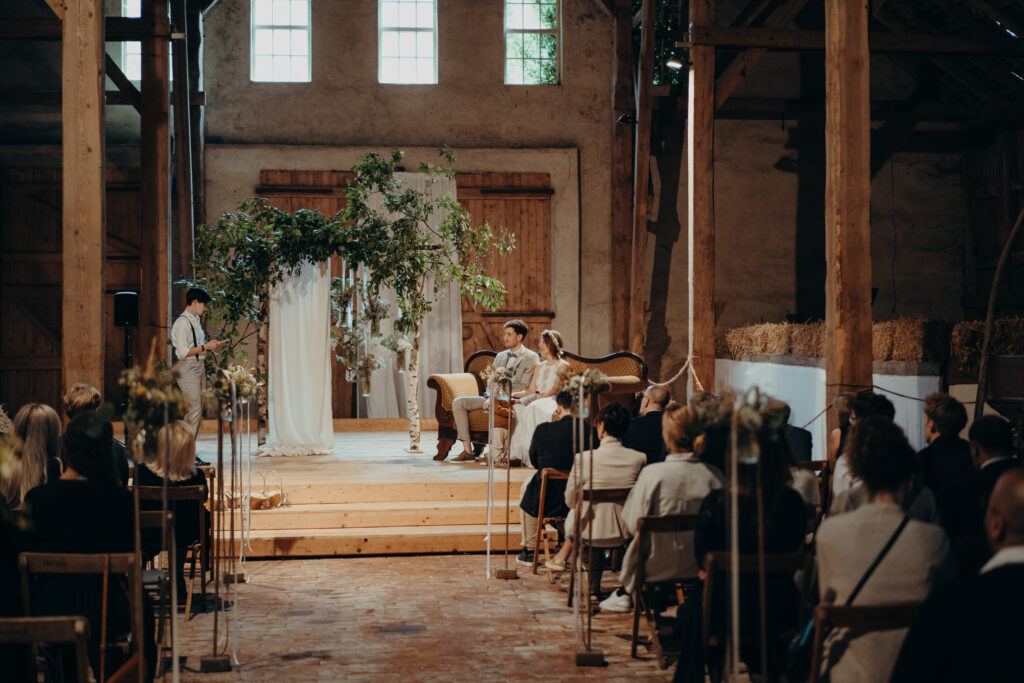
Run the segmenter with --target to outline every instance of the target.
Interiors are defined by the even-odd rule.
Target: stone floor
[[[188,622],[178,619],[181,631],[179,656],[186,656],[182,681],[418,681],[591,680],[671,680],[671,671],[662,671],[642,647],[640,659],[631,659],[629,640],[618,636],[631,633],[632,615],[598,614],[593,619],[593,646],[605,651],[606,668],[576,668],[572,610],[566,607],[566,591],[521,567],[518,581],[486,580],[484,555],[434,555],[404,557],[366,557],[248,562],[249,583],[238,586],[237,665],[230,673],[200,674],[200,657],[212,651],[213,612],[197,614]],[[219,622],[222,636],[226,621],[234,628],[234,612],[221,612]]]

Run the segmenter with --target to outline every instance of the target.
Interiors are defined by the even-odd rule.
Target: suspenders
[[[190,320],[184,316],[184,314],[179,315],[179,319],[184,318],[189,324],[193,339],[193,347],[199,347],[199,342],[198,344],[196,332],[194,327]],[[196,357],[198,361],[198,353]]]

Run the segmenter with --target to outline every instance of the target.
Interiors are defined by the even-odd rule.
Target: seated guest
[[[179,420],[160,429],[158,436],[158,458],[156,463],[149,465],[139,463],[136,467],[136,482],[139,486],[162,487],[165,477],[170,487],[194,486],[206,486],[205,475],[195,468],[195,438],[191,428],[186,422]],[[169,504],[174,516],[174,532],[176,547],[178,599],[185,601],[186,582],[184,576],[184,565],[187,549],[201,539],[201,525],[206,528],[206,539],[211,539],[209,516],[203,504],[192,501],[173,502]],[[160,529],[147,529],[143,536],[143,553],[151,557],[159,553],[162,548]],[[163,502],[148,500],[140,502],[140,508],[161,511]],[[169,463],[164,465],[165,453]]]
[[[989,555],[984,528],[984,517],[992,490],[1000,476],[1018,462],[1011,456],[1013,444],[1012,429],[1008,421],[998,415],[986,415],[973,422],[969,431],[969,446],[972,460],[977,470],[947,486],[940,498],[940,506],[942,522],[953,544],[959,573],[963,575],[976,574]]]
[[[64,436],[66,469],[60,477],[30,491],[25,499],[31,522],[30,549],[37,552],[58,553],[131,553],[134,549],[132,496],[117,483],[110,458],[112,433],[110,423],[95,424],[92,414],[80,414],[70,422]],[[51,576],[41,576],[32,589],[33,615],[53,615],[81,614],[90,621],[89,651],[93,668],[98,677],[102,610],[102,579],[98,576]],[[111,642],[130,630],[130,613],[128,599],[117,582],[111,582],[107,613],[107,641]],[[155,662],[155,642],[149,637],[144,640],[147,661],[151,667]],[[72,659],[64,662],[65,677],[75,670]],[[118,664],[108,659],[107,673],[113,672]],[[151,606],[147,606],[150,611],[147,628],[152,627]]]
[[[557,408],[554,421],[537,425],[530,447],[529,460],[537,466],[535,474],[524,483],[521,492],[522,542],[523,548],[516,560],[523,564],[532,564],[537,529],[543,468],[550,468],[567,472],[573,464],[574,422],[571,415],[573,395],[564,389],[556,395]],[[544,517],[564,518],[569,513],[564,501],[566,480],[550,479],[545,490]],[[583,446],[576,451],[590,448],[592,430],[588,425],[584,431]]]
[[[666,454],[666,446],[662,433],[662,423],[663,412],[670,399],[670,394],[666,387],[659,385],[651,385],[645,392],[640,407],[639,416],[631,419],[628,430],[621,441],[625,447],[644,452],[647,458],[647,465],[663,461]]]
[[[889,399],[870,390],[863,390],[856,395],[851,405],[850,423],[855,425],[857,421],[877,416],[892,421],[895,416],[895,408]],[[844,452],[840,452],[835,465],[832,486],[832,495],[837,496],[853,486],[855,478],[851,471],[849,459]]]
[[[55,410],[44,404],[32,403],[24,406],[17,412],[13,425],[13,432],[22,442],[22,449],[7,471],[0,474],[0,491],[8,507],[12,509],[20,507],[29,491],[51,479],[59,479],[61,472],[59,453],[60,420]]]
[[[829,433],[827,448],[827,456],[829,471],[835,471],[837,459],[843,448],[849,430],[852,413],[852,406],[855,395],[849,392],[839,393],[833,400],[832,405],[836,412],[838,426]]]
[[[90,385],[82,383],[75,383],[65,394],[62,401],[64,413],[69,421],[73,419],[80,414],[93,414],[100,408],[102,400],[99,391]],[[112,461],[119,480],[122,486],[127,486],[129,475],[129,466],[125,451],[125,446],[116,439],[112,439],[111,454]]]
[[[959,433],[967,425],[967,415],[964,406],[958,401],[947,394],[934,393],[926,397],[924,406],[925,420],[925,439],[928,445],[918,453],[923,483],[927,486],[939,497],[946,486],[974,473],[968,443],[959,437]]]
[[[785,432],[787,447],[787,463],[789,472],[788,485],[800,494],[806,505],[818,507],[822,504],[818,478],[813,471],[800,467],[798,463],[811,460],[812,446],[812,436],[808,430],[790,425],[791,408],[787,403],[783,411],[783,417],[785,421]]]
[[[894,536],[895,540],[853,601],[854,606],[923,600],[930,590],[949,576],[949,543],[941,527],[909,518],[902,505],[912,486],[911,466],[913,451],[899,427],[886,418],[858,418],[852,428],[844,457],[850,457],[852,470],[864,483],[870,493],[869,501],[852,511],[827,518],[818,529],[816,543],[820,594],[834,593],[834,604],[844,605],[853,590]],[[888,680],[904,635],[903,631],[872,632],[859,635],[834,630],[824,646],[832,683]]]
[[[764,551],[768,554],[797,552],[804,544],[806,525],[805,505],[800,495],[786,484],[788,452],[784,439],[765,434],[760,440],[761,454],[760,491],[764,514]],[[770,671],[776,676],[782,669],[788,638],[780,637],[795,628],[798,620],[799,590],[791,577],[775,575],[766,578],[766,608],[765,621],[771,645],[769,649]],[[694,538],[694,554],[703,579],[707,553],[730,550],[728,517],[731,499],[728,489],[722,488],[710,492],[700,506]],[[678,628],[682,638],[683,654],[680,658],[675,681],[704,682],[705,655],[721,661],[725,653],[721,647],[705,654],[701,644],[702,605],[700,600],[687,600],[678,610]],[[752,672],[760,672],[760,591],[757,575],[744,573],[740,582],[740,656]],[[758,553],[758,465],[741,463],[737,468],[738,544],[740,554]],[[709,627],[725,641],[727,611],[726,588],[716,592]],[[728,587],[728,581],[719,581],[717,585]]]
[[[890,680],[894,683],[909,681],[1008,681],[1021,679],[1020,645],[1024,640],[1024,592],[1020,589],[1024,581],[1024,471],[1015,466],[1002,474],[993,488],[984,523],[986,536],[996,554],[982,568],[979,575],[962,578],[932,592],[918,613],[904,640]]]
[[[569,509],[565,526],[567,539],[551,563],[556,568],[565,568],[569,558],[576,529],[576,506],[582,496],[582,491],[592,488],[596,490],[632,488],[646,461],[644,454],[624,447],[620,441],[629,426],[629,414],[620,404],[608,404],[600,411],[596,427],[600,445],[596,450],[575,455],[565,491],[564,502]],[[588,502],[582,502],[581,515],[588,523],[581,531],[581,538],[586,542],[605,548],[623,546],[630,536],[621,519],[622,506],[615,503],[600,503],[592,507]],[[600,572],[595,570],[596,580],[600,579]]]
[[[694,439],[692,435],[696,419],[693,409],[673,402],[665,409],[662,421],[663,440],[668,453],[663,462],[649,464],[642,469],[623,507],[621,518],[627,532],[633,537],[625,553],[620,578],[622,585],[617,591],[600,603],[602,611],[627,612],[631,610],[638,564],[639,540],[636,536],[639,519],[645,516],[696,514],[707,494],[723,485],[722,472],[717,468],[702,462],[694,452]],[[661,533],[652,536],[645,561],[645,578],[651,582],[681,578],[697,578],[699,568],[693,554],[693,531]]]

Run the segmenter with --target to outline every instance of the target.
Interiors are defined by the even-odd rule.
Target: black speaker
[[[138,327],[138,293],[131,291],[115,292],[114,299],[114,324],[119,327],[132,328]]]

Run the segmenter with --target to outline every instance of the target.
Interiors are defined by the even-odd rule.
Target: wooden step
[[[292,485],[285,478],[284,487],[290,505],[318,504],[343,502],[348,503],[461,501],[481,501],[487,498],[487,481],[422,482],[338,483],[323,482]],[[513,479],[508,488],[512,502],[518,501],[522,480],[533,475],[533,470],[516,472],[518,479]],[[506,483],[503,477],[494,483],[494,500],[503,502],[505,498]]]
[[[269,510],[252,511],[251,526],[255,530],[322,529],[467,525],[486,523],[487,501],[443,501],[436,502],[325,503],[321,504],[295,505]],[[505,522],[505,500],[499,503],[495,500],[491,520]],[[520,508],[514,499],[509,508],[511,523],[518,523],[520,519]]]
[[[486,551],[486,525],[453,525],[447,526],[395,527],[344,529],[253,530],[250,537],[251,550],[246,553],[249,558],[275,557],[341,556],[476,552]],[[505,525],[495,523],[492,527],[492,551],[505,551]],[[521,546],[520,525],[511,525],[509,531],[509,549],[518,551]]]

